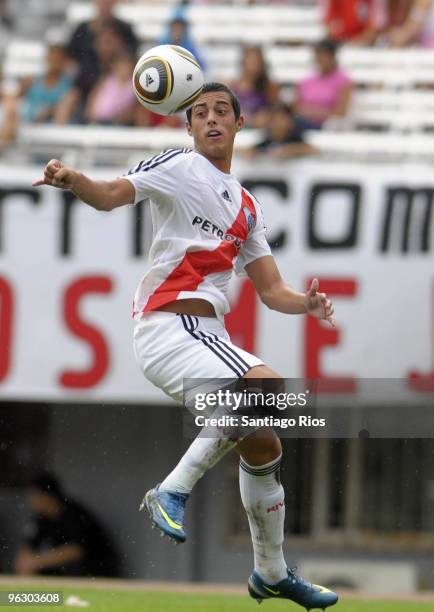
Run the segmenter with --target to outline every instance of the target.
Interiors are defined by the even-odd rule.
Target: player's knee
[[[250,465],[255,466],[264,465],[273,461],[282,455],[282,446],[280,440],[274,430],[264,428],[247,437],[238,443],[238,451],[243,459]]]
[[[282,447],[281,442],[277,435],[266,439],[265,444],[258,447],[258,454],[261,459],[261,465],[268,463],[276,459],[282,455]]]
[[[268,398],[272,395],[278,396],[277,395],[285,392],[285,380],[272,369],[265,365],[260,365],[252,368],[243,376],[243,383],[246,387],[249,390],[256,393],[261,392]]]

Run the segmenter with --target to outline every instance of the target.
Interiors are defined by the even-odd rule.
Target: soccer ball
[[[148,50],[138,61],[133,72],[133,88],[138,101],[147,109],[161,115],[168,115],[188,109],[200,95],[204,81],[202,70],[194,55],[182,47],[173,45],[161,45]]]

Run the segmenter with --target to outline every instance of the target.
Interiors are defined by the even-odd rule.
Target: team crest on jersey
[[[255,218],[251,212],[248,207],[243,207],[243,211],[246,218],[246,220],[249,232],[252,231],[256,224],[256,222]]]

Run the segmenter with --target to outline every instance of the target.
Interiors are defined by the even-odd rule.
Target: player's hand
[[[44,185],[48,185],[63,189],[73,189],[78,177],[77,171],[63,164],[59,160],[53,159],[49,161],[44,170],[44,178],[33,182],[32,186],[36,187]]]
[[[305,295],[305,304],[307,313],[312,316],[319,319],[326,319],[334,328],[336,325],[333,317],[334,309],[332,302],[328,299],[326,294],[318,292],[319,283],[317,278],[312,280],[311,286]]]

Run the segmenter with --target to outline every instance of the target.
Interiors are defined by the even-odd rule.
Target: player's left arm
[[[326,294],[318,292],[319,284],[317,279],[313,279],[311,286],[306,293],[297,292],[286,283],[282,278],[273,256],[269,255],[252,261],[245,266],[245,270],[253,284],[262,302],[271,309],[287,314],[308,314],[317,318],[329,321],[331,325],[335,325],[333,317],[334,310],[332,302],[328,299]]]

